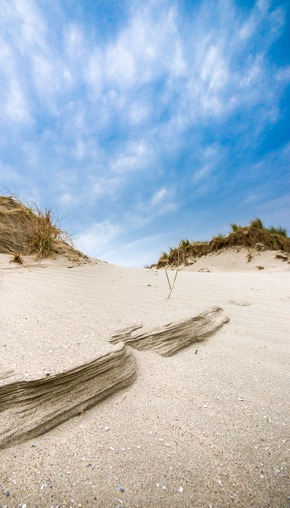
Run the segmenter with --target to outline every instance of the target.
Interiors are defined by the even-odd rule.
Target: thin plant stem
[[[165,268],[165,272],[167,279],[169,287],[170,291],[171,289],[171,285],[168,275],[167,271]]]
[[[178,251],[178,258],[176,270],[175,275],[172,286],[171,288],[167,299],[169,299],[171,295],[174,288],[177,277],[179,266],[179,248]]]

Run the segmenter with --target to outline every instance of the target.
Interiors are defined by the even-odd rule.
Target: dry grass
[[[208,242],[194,242],[190,243],[187,239],[180,242],[177,248],[170,248],[169,253],[163,252],[157,264],[157,268],[176,267],[179,262],[186,265],[190,263],[190,260],[207,254],[217,252],[223,249],[232,248],[239,248],[243,247],[248,249],[252,248],[260,251],[265,250],[280,250],[287,253],[290,253],[290,239],[287,235],[286,229],[281,227],[282,226],[266,228],[263,224],[260,218],[254,218],[248,226],[242,226],[235,224],[231,224],[231,231],[228,236],[218,235]]]
[[[10,262],[10,263],[14,263],[21,264],[22,265],[24,261],[23,260],[23,259],[19,253],[13,253],[13,258]]]
[[[41,210],[36,204],[24,205],[19,199],[12,196],[0,196],[0,252],[8,254],[36,255],[38,259],[56,255],[63,255],[76,262],[86,258],[83,254],[74,248],[71,238],[58,224],[59,221],[54,219],[53,215],[50,209]]]
[[[56,223],[53,218],[52,211],[46,208],[43,212],[36,204],[33,208],[29,208],[32,212],[29,231],[28,232],[29,239],[28,246],[28,252],[36,254],[39,259],[51,256],[57,252],[56,245],[56,241],[65,241],[71,243],[69,235],[62,230]]]

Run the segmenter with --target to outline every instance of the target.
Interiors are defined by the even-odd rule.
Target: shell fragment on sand
[[[124,344],[119,344],[114,350],[88,363],[64,372],[48,377],[27,381],[21,380],[0,385],[0,448],[5,448],[12,445],[23,442],[30,438],[36,437],[44,433],[70,418],[79,414],[95,405],[101,400],[120,389],[129,385],[134,381],[136,369],[134,357],[130,353]]]
[[[170,356],[179,350],[193,343],[202,341],[217,330],[230,319],[223,315],[223,309],[219,307],[213,307],[196,316],[174,323],[170,323],[165,325],[143,333],[133,333],[142,328],[142,325],[137,325],[133,327],[117,331],[109,341],[115,344],[121,341],[138,350],[148,350],[152,349],[163,356]]]

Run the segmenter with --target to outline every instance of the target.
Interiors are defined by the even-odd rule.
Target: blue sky
[[[268,225],[281,225],[290,230],[290,5],[287,0],[260,0],[256,1],[230,0],[147,0],[1,0],[0,5],[0,194],[14,195],[26,202],[37,202],[40,207],[52,209],[60,218],[62,227],[74,236],[76,245],[88,254],[115,263],[130,266],[143,266],[157,260],[161,252],[178,243],[180,239],[205,240],[218,233],[227,233],[232,222],[244,224],[258,215]]]

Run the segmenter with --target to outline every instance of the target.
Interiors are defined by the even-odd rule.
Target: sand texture
[[[195,342],[199,342],[203,340],[220,328],[221,326],[229,321],[228,318],[222,315],[222,309],[218,307],[213,307],[208,310],[194,317],[175,323],[170,323],[156,329],[141,333],[133,333],[144,326],[140,325],[115,332],[109,342],[116,344],[121,341],[140,351],[153,350],[164,356],[170,356],[185,347]]]
[[[0,507],[6,507],[149,507],[286,507],[289,503],[289,438],[290,348],[289,344],[290,306],[290,266],[287,260],[277,259],[275,253],[260,253],[259,258],[248,263],[231,253],[227,259],[209,257],[198,262],[211,272],[185,269],[179,272],[171,296],[164,271],[122,268],[93,260],[79,265],[63,258],[38,262],[25,256],[23,266],[11,262],[11,254],[0,255],[0,433]],[[166,357],[172,339],[173,348],[186,337],[183,346],[197,337],[192,331],[192,319],[209,317],[210,335]],[[141,349],[129,340],[135,337],[146,345]],[[154,336],[161,338],[159,355],[154,346]],[[112,345],[110,340],[114,334],[119,343]],[[168,273],[171,281],[175,273]]]
[[[72,417],[80,414],[85,410],[91,408],[104,398],[122,388],[131,384],[135,375],[135,362],[133,356],[121,343],[114,351],[100,357],[93,361],[70,370],[52,376],[28,381],[27,380],[10,383],[5,375],[5,385],[0,387],[1,426],[0,431],[0,449],[39,436]]]

